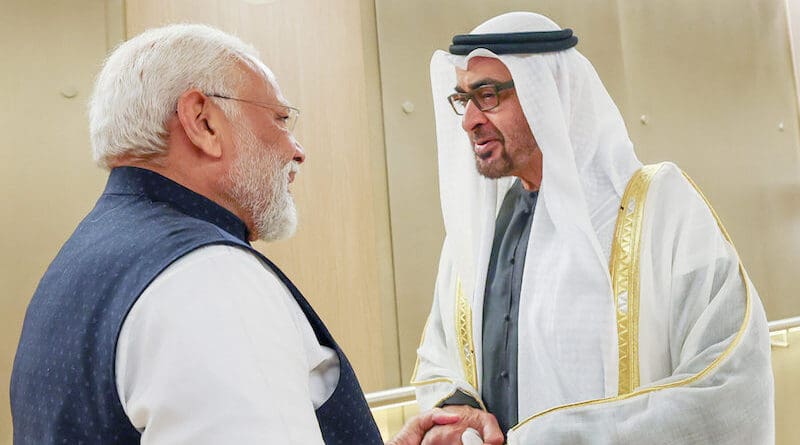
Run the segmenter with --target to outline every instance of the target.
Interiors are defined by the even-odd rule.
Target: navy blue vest
[[[118,398],[115,373],[115,355],[117,339],[127,314],[142,292],[159,273],[182,256],[202,246],[220,244],[238,246],[255,254],[271,267],[291,292],[308,319],[320,343],[336,350],[340,360],[340,379],[332,397],[315,412],[326,444],[383,444],[351,365],[313,309],[287,277],[273,264],[248,244],[246,225],[233,214],[211,201],[151,171],[130,167],[112,170],[105,191],[93,209],[67,241],[42,278],[27,311],[11,377],[11,401],[15,444],[139,444],[141,434],[130,424]]]

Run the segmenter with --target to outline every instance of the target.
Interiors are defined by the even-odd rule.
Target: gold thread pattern
[[[526,418],[513,427],[508,431],[515,431],[531,421],[551,413],[573,408],[577,408],[621,401],[653,392],[689,385],[701,379],[710,373],[732,354],[733,350],[738,346],[745,332],[751,316],[752,306],[752,294],[745,270],[740,259],[738,266],[740,276],[745,287],[745,313],[741,324],[737,333],[731,342],[721,354],[704,369],[692,376],[671,383],[644,388],[620,396],[585,401],[554,407],[535,414]],[[684,172],[683,175],[694,188],[706,204],[727,242],[736,250],[732,241],[717,214],[697,185]]]
[[[639,311],[639,257],[641,233],[645,199],[651,181],[661,164],[643,166],[630,180],[623,195],[618,215],[610,259],[610,272],[617,320],[619,367],[618,395],[628,394],[639,387],[638,333]]]
[[[455,306],[456,312],[455,316],[456,334],[458,341],[459,352],[466,381],[477,390],[477,370],[472,332],[472,316],[470,303],[464,295],[462,288],[461,280],[458,278],[456,288],[456,302]]]
[[[445,380],[443,379],[434,379],[423,381],[417,381],[417,376],[420,363],[420,359],[418,352],[410,381],[410,385],[420,385],[430,383],[434,383],[438,380]],[[430,320],[430,316],[426,321],[425,325],[422,332],[418,347],[417,349],[419,350],[424,342]]]
[[[476,380],[477,382],[476,369],[471,331],[472,322],[471,317],[471,309],[469,304],[463,296],[460,279],[457,280],[456,299],[456,319],[461,357],[463,366],[464,360],[464,348],[460,345],[468,344],[470,353],[472,372],[467,371],[467,366],[464,367],[465,375],[472,375],[472,380],[468,383],[477,389]],[[472,391],[459,387],[454,380],[446,377],[440,377],[424,380],[417,380],[420,359],[418,354],[415,364],[410,383],[410,385],[419,387],[439,383],[448,383],[456,387],[437,402],[434,406],[438,406],[453,395],[456,391],[460,391],[472,397],[480,406],[483,411],[488,411],[480,396]],[[425,324],[419,345],[420,348],[424,341],[430,319],[428,319]],[[466,332],[469,338],[466,341],[459,333]],[[466,330],[462,330],[460,321],[463,317]],[[464,302],[466,310],[459,308],[463,301]],[[461,316],[462,312],[466,315]]]

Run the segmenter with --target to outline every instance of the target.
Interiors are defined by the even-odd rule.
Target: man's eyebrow
[[[503,83],[504,81],[492,78],[484,78],[475,81],[469,84],[468,86],[471,91],[482,86]],[[466,91],[459,86],[455,86],[454,90],[459,93],[465,93]]]

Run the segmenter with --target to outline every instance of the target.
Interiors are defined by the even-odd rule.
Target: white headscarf
[[[496,57],[509,69],[525,116],[543,155],[542,181],[531,230],[522,286],[519,317],[519,375],[538,383],[526,386],[520,380],[519,401],[525,412],[588,398],[616,395],[617,385],[617,336],[608,261],[619,202],[630,177],[642,166],[636,157],[623,120],[590,62],[573,47],[563,51],[538,54],[497,55],[486,49],[476,49],[464,57],[437,50],[430,64],[439,152],[440,194],[447,237],[465,295],[471,296],[474,337],[481,338],[484,289],[497,211],[514,178],[488,179],[478,174],[470,141],[461,126],[461,118],[453,112],[447,100],[457,82],[455,68],[465,69],[472,57]],[[534,13],[514,12],[492,18],[471,31],[475,34],[561,30],[552,20]],[[605,372],[585,374],[587,368]],[[549,387],[545,394],[536,389]]]

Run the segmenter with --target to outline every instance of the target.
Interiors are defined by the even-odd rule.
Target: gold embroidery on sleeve
[[[417,355],[415,364],[410,381],[410,385],[415,386],[421,386],[436,383],[454,383],[452,380],[444,377],[441,377],[424,380],[418,380],[418,372],[420,365],[420,358],[418,353]],[[430,319],[428,319],[423,329],[421,337],[419,344],[418,349],[420,349],[425,339],[425,335],[428,329],[428,324],[430,323]]]
[[[639,311],[639,257],[641,233],[645,199],[651,180],[660,166],[660,164],[645,166],[636,173],[629,182],[623,195],[618,215],[610,259],[610,270],[617,320],[619,367],[618,395],[628,394],[639,386],[638,333]]]
[[[455,315],[456,335],[458,340],[459,352],[466,381],[474,388],[478,390],[477,377],[477,369],[475,357],[475,351],[472,333],[472,315],[471,306],[469,300],[464,296],[460,279],[458,278],[456,288]]]

